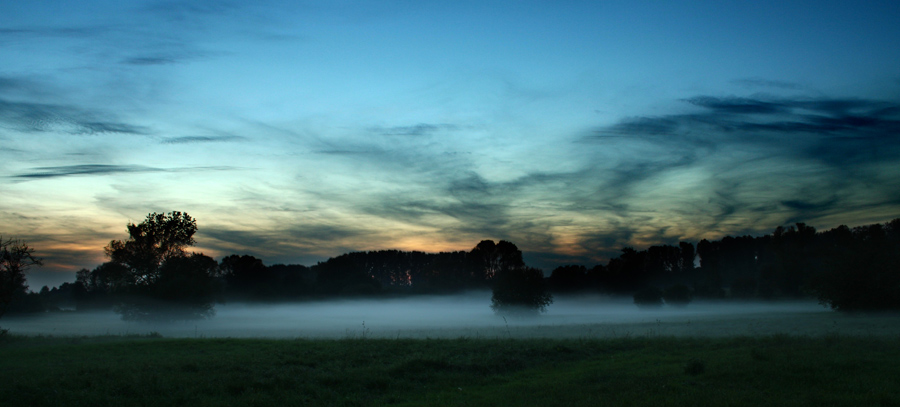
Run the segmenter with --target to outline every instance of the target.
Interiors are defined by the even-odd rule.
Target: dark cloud
[[[78,165],[43,167],[32,168],[32,172],[17,174],[12,178],[25,179],[36,179],[51,178],[84,175],[105,175],[129,173],[172,172],[199,171],[222,171],[235,169],[232,167],[203,167],[169,168],[171,169],[150,167],[137,165],[113,165],[90,164],[86,165]]]
[[[773,80],[769,80],[758,78],[745,78],[743,79],[739,79],[732,81],[733,83],[750,88],[772,88],[788,90],[799,90],[804,89],[804,86],[792,82]]]
[[[780,146],[783,154],[822,160],[830,165],[839,166],[872,158],[876,149],[900,149],[900,103],[891,101],[831,98],[773,98],[769,99],[753,98],[697,96],[684,101],[705,110],[699,113],[630,118],[599,130],[593,135],[585,137],[583,141],[598,140],[613,135],[620,137],[643,138],[666,135],[666,140],[653,139],[672,146],[678,143],[688,143],[698,147],[702,145],[712,148],[721,144],[751,144]],[[784,140],[799,140],[786,144]]]
[[[876,197],[898,196],[895,179],[900,170],[892,170],[900,161],[900,102],[889,100],[813,97],[726,97],[698,96],[682,100],[700,111],[657,116],[631,117],[580,138],[576,147],[596,153],[593,170],[596,192],[593,196],[565,197],[582,211],[593,211],[608,219],[629,219],[627,224],[609,224],[598,234],[580,239],[583,251],[605,253],[634,241],[669,243],[671,231],[648,232],[646,228],[660,222],[654,215],[656,205],[672,219],[682,219],[681,229],[704,230],[711,234],[767,233],[779,223],[810,222],[844,213],[862,213],[867,211],[859,205]],[[665,202],[647,201],[655,188],[667,189],[661,182],[670,174],[682,173],[674,170],[685,170],[694,182],[691,189],[678,188],[683,194]],[[592,178],[578,175],[572,179],[583,182]],[[892,203],[873,204],[882,210]]]
[[[789,100],[785,102],[793,107],[807,109],[824,114],[836,116],[848,115],[855,111],[859,111],[870,114],[885,108],[891,108],[896,109],[897,103],[874,100],[838,98],[818,98],[814,99],[807,99]]]
[[[583,236],[579,239],[578,244],[582,251],[595,254],[606,259],[616,257],[620,254],[623,247],[629,247],[635,235],[637,225],[631,224],[622,224],[613,220],[610,226],[599,233]],[[661,236],[658,236],[658,241],[668,240]]]
[[[288,227],[286,234],[292,238],[292,242],[311,247],[321,246],[326,242],[338,242],[365,237],[373,234],[375,232],[368,230],[341,224],[305,224]]]
[[[595,138],[610,137],[610,135],[619,136],[627,136],[638,135],[642,136],[653,135],[667,135],[675,133],[678,129],[680,124],[678,120],[668,118],[648,117],[641,117],[637,118],[632,118],[624,120],[610,127],[597,132],[600,133],[589,138]]]
[[[163,140],[163,144],[180,144],[197,143],[220,142],[226,142],[244,140],[244,137],[231,135],[224,135],[220,136],[188,136],[167,138]]]
[[[15,178],[29,179],[50,178],[78,175],[102,175],[124,173],[155,172],[165,171],[163,169],[134,165],[72,165],[70,166],[41,167],[33,168],[33,172],[18,174]]]
[[[786,106],[780,103],[747,98],[720,98],[705,96],[699,96],[685,100],[691,104],[710,109],[715,113],[748,114],[768,114],[783,113],[787,111]]]
[[[0,92],[7,93],[15,91],[27,91],[35,88],[36,86],[35,82],[27,79],[3,76],[0,76]]]
[[[400,136],[424,136],[433,134],[442,131],[450,131],[459,130],[458,126],[450,124],[433,124],[422,123],[410,126],[380,127],[371,129],[374,132],[381,135]]]
[[[837,203],[838,199],[837,198],[833,198],[825,202],[819,202],[819,203],[801,200],[789,200],[781,201],[780,203],[785,206],[792,209],[804,212],[818,211],[830,209]]]
[[[202,245],[226,254],[248,254],[262,258],[269,264],[282,263],[296,263],[310,265],[325,259],[358,249],[344,246],[339,242],[348,242],[356,238],[365,237],[373,232],[336,225],[325,225],[305,224],[303,225],[286,225],[280,230],[241,230],[218,226],[202,226],[198,232],[198,238],[211,238],[215,240],[203,240]]]
[[[149,134],[150,130],[145,127],[114,121],[110,121],[99,119],[103,114],[69,106],[50,104],[11,101],[0,99],[0,125],[5,125],[19,131],[31,132],[60,131],[72,134],[83,134],[114,133],[140,135]]]
[[[380,149],[362,150],[336,149],[327,149],[325,150],[319,150],[315,153],[330,155],[378,155],[384,152]]]
[[[122,59],[122,63],[130,65],[148,66],[149,65],[164,65],[176,63],[178,61],[174,58],[164,57],[131,57],[131,58]]]

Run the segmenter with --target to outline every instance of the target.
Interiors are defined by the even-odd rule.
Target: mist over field
[[[461,295],[409,297],[405,298],[342,300],[273,304],[228,303],[216,306],[216,314],[212,319],[168,322],[148,321],[124,321],[112,311],[46,313],[36,317],[4,319],[4,326],[17,334],[65,336],[72,335],[140,335],[156,332],[166,337],[240,337],[303,338],[523,338],[530,337],[553,338],[598,338],[660,336],[746,336],[782,334],[797,335],[897,335],[896,316],[885,314],[861,316],[834,312],[813,301],[749,302],[721,302],[697,301],[683,308],[638,309],[629,298],[591,296],[558,298],[543,314],[534,317],[504,318],[494,314],[489,306],[491,292],[475,292]]]

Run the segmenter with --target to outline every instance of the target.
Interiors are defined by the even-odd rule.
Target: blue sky
[[[149,212],[185,211],[198,219],[197,250],[218,257],[233,253],[257,255],[268,263],[310,264],[352,250],[469,250],[481,239],[510,240],[522,249],[529,264],[549,269],[563,263],[597,264],[615,255],[622,248],[742,234],[762,234],[797,220],[820,228],[881,222],[900,217],[900,17],[900,3],[889,1],[500,2],[86,1],[2,2],[0,13],[0,235],[25,239],[35,246],[47,265],[32,273],[31,288],[73,279],[75,269],[100,265],[108,240],[126,238],[125,223],[141,221]]]

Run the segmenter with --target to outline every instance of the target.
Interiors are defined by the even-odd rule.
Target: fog
[[[641,310],[629,298],[589,297],[558,297],[544,314],[533,317],[499,317],[491,311],[489,291],[463,295],[356,300],[339,300],[268,305],[256,304],[218,304],[213,319],[168,322],[146,321],[124,321],[114,312],[57,312],[0,320],[0,325],[16,334],[66,336],[79,335],[141,335],[155,332],[167,337],[244,337],[299,338],[522,338],[531,337],[554,338],[608,338],[662,336],[733,336],[787,334],[792,335],[899,335],[895,315],[864,316],[846,315],[832,311],[813,301],[779,302],[694,302],[683,308],[662,307],[658,309]]]

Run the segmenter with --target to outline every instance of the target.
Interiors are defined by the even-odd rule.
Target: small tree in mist
[[[650,286],[652,287],[646,287],[636,292],[633,296],[634,303],[640,308],[660,308],[663,304],[663,293],[659,288]]]
[[[215,313],[213,305],[221,288],[213,277],[219,264],[211,257],[194,252],[188,256],[171,257],[161,265],[158,278],[153,284],[145,286],[134,286],[126,299],[116,306],[116,310],[127,320],[158,319],[196,319],[212,317]]]
[[[693,300],[693,292],[686,284],[676,284],[665,289],[662,294],[662,297],[666,304],[677,307],[685,307]]]
[[[548,292],[544,279],[543,273],[539,268],[523,267],[502,268],[495,274],[491,307],[497,314],[533,314],[544,312],[553,301],[552,295]]]

